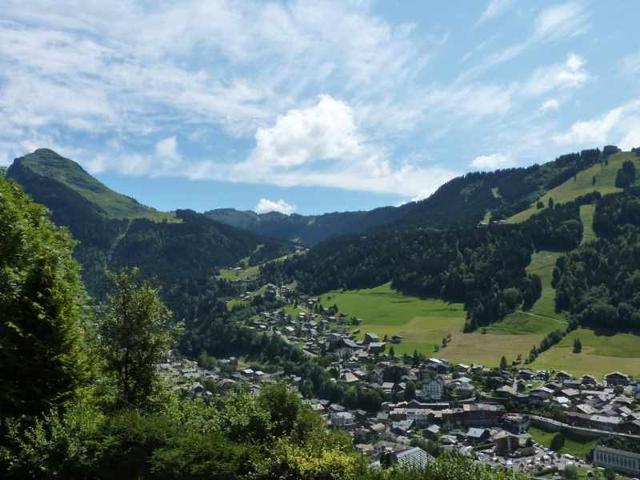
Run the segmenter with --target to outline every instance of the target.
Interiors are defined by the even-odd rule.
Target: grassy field
[[[461,304],[451,304],[435,299],[423,299],[402,295],[392,290],[388,283],[375,288],[340,292],[330,292],[321,296],[321,301],[324,306],[337,305],[340,312],[360,318],[364,322],[359,326],[362,335],[369,330],[381,336],[388,335],[402,335],[403,343],[393,346],[396,353],[411,353],[415,349],[431,355],[435,346],[441,344],[442,338],[450,334],[454,337],[461,334],[465,319],[465,313]]]
[[[579,458],[584,458],[596,445],[598,441],[597,439],[588,440],[570,436],[566,436],[565,446],[558,452],[562,454],[569,454]],[[534,440],[548,448],[555,433],[545,431],[534,426],[530,427],[528,432]]]
[[[634,154],[630,152],[622,152],[609,157],[608,165],[600,164],[596,164],[589,168],[578,173],[575,178],[572,178],[547,192],[541,199],[545,207],[548,205],[549,198],[553,198],[555,203],[563,203],[571,201],[580,196],[594,191],[598,191],[605,194],[621,191],[619,188],[615,187],[615,176],[625,160],[633,160],[637,169],[640,168],[640,159]],[[521,222],[527,219],[532,215],[539,211],[534,202],[529,208],[516,214],[509,219],[509,222],[516,223]],[[595,183],[592,182],[595,176]]]
[[[630,334],[600,335],[589,329],[579,329],[572,332],[557,345],[540,355],[533,365],[535,368],[564,370],[577,375],[588,373],[600,377],[613,371],[620,371],[636,376],[640,376],[640,336]],[[579,337],[583,347],[580,354],[573,354],[573,342],[576,337]]]
[[[582,244],[596,239],[596,235],[593,229],[593,221],[595,209],[595,205],[591,204],[586,205],[582,205],[580,208],[580,216],[583,226],[583,233]]]
[[[242,268],[238,270],[230,269],[220,269],[219,276],[225,280],[234,281],[246,281],[254,279],[258,277],[259,273],[259,266],[250,266],[252,267]]]

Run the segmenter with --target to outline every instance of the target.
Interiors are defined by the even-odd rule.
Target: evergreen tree
[[[577,336],[574,340],[573,349],[573,353],[577,353],[575,354],[581,353],[582,349],[582,345],[580,340]]]
[[[175,331],[171,326],[171,313],[160,299],[158,289],[146,281],[137,280],[137,270],[133,269],[114,274],[110,273],[111,288],[104,317],[98,326],[99,338],[107,372],[113,375],[117,388],[119,400],[128,405],[138,406],[143,404],[153,391],[157,378],[155,364],[160,362],[171,346]]]
[[[416,387],[413,381],[409,380],[406,385],[406,387],[404,393],[404,399],[407,401],[413,400],[415,398],[416,394]]]
[[[550,449],[557,452],[558,451],[564,446],[565,442],[565,437],[563,433],[556,433],[552,439],[550,445]]]
[[[391,346],[389,350],[389,356],[392,358],[396,357],[395,356],[395,351],[393,346]]]
[[[81,323],[81,309],[85,296],[80,279],[78,266],[71,256],[74,244],[66,230],[55,228],[45,208],[32,202],[17,185],[0,177],[0,416],[5,417],[17,415],[37,415],[71,398],[81,384],[86,374],[86,357],[81,347],[83,331]]]
[[[507,360],[505,356],[502,356],[500,360],[500,370],[507,370],[508,368],[508,364]]]

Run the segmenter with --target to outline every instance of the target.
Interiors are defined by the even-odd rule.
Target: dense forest
[[[214,221],[201,214],[187,210],[178,210],[173,215],[162,214],[139,204],[130,198],[111,191],[83,170],[74,162],[46,149],[40,149],[32,154],[16,159],[7,172],[7,176],[17,181],[34,200],[49,207],[54,224],[67,227],[78,242],[74,254],[83,267],[83,279],[90,294],[99,298],[105,294],[104,270],[137,265],[144,277],[156,277],[168,291],[186,281],[201,282],[217,268],[235,264],[243,258],[253,265],[290,251],[290,246],[280,241],[268,239]]]
[[[633,188],[623,193],[608,195],[602,198],[596,205],[593,227],[598,236],[597,240],[583,245],[568,255],[560,258],[554,270],[554,285],[557,290],[556,304],[559,309],[569,311],[579,324],[611,332],[620,331],[640,331],[640,246],[640,190]]]
[[[264,265],[262,272],[266,279],[274,282],[297,281],[299,288],[314,294],[336,289],[368,288],[391,281],[394,288],[406,294],[442,298],[448,301],[464,302],[468,315],[468,331],[495,321],[520,306],[528,309],[540,295],[541,285],[539,278],[524,271],[536,249],[569,251],[578,245],[582,237],[582,226],[579,216],[579,205],[596,200],[597,195],[590,195],[570,203],[543,210],[524,223],[516,225],[501,223],[482,226],[436,229],[407,226],[401,228],[381,230],[364,235],[338,238],[321,243],[304,256],[281,263]]]
[[[0,477],[10,479],[200,479],[419,480],[482,480],[514,478],[512,473],[475,464],[466,458],[443,455],[422,470],[403,471],[395,469],[370,470],[362,457],[354,451],[350,439],[342,433],[325,429],[324,421],[283,384],[265,384],[257,396],[239,388],[206,401],[179,391],[154,366],[163,360],[181,331],[160,297],[160,289],[131,269],[107,275],[105,302],[93,307],[82,286],[79,266],[71,256],[74,243],[67,230],[54,227],[45,208],[32,202],[16,184],[0,178],[0,312],[0,381],[3,387],[0,396]],[[208,344],[214,353],[223,353],[223,348],[263,351],[265,356],[286,355],[286,348],[267,336],[242,338],[243,332],[211,332],[220,342]],[[227,343],[236,334],[236,343]]]

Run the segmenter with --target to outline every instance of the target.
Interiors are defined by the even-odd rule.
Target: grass
[[[145,218],[156,221],[179,221],[173,213],[159,211],[141,204],[132,198],[113,191],[85,171],[76,163],[61,156],[49,149],[40,149],[23,157],[20,161],[22,166],[41,176],[53,179],[80,195],[87,200],[97,206],[104,215],[110,218],[132,219]]]
[[[609,157],[608,165],[598,163],[589,168],[578,173],[575,178],[570,179],[558,186],[550,190],[544,195],[540,199],[546,208],[549,202],[549,198],[553,198],[555,203],[565,203],[574,200],[580,196],[595,191],[599,191],[602,195],[622,191],[615,186],[615,176],[625,160],[633,160],[637,169],[640,168],[640,158],[630,152],[620,152]],[[536,201],[529,208],[516,214],[509,219],[509,222],[514,223],[525,221],[534,214],[539,211],[536,206]],[[595,184],[592,182],[595,176]]]
[[[557,345],[540,355],[533,365],[536,368],[562,370],[578,375],[586,373],[601,377],[613,371],[619,371],[636,376],[640,376],[640,336],[631,334],[599,335],[592,330],[580,328],[570,333]],[[582,345],[582,352],[578,354],[573,353],[573,342],[576,337],[580,338]]]
[[[598,443],[598,439],[582,439],[578,437],[565,435],[565,444],[561,450],[557,453],[574,455],[574,457],[584,459]],[[528,432],[536,442],[543,445],[549,449],[551,442],[556,433],[543,430],[533,426],[530,427]]]
[[[409,353],[417,350],[428,356],[439,356],[455,362],[472,363],[479,363],[489,366],[498,366],[501,355],[506,355],[508,359],[515,359],[518,354],[526,355],[533,345],[539,343],[544,333],[525,334],[522,330],[515,334],[503,331],[482,333],[478,332],[463,334],[462,330],[465,320],[465,314],[462,304],[449,304],[441,300],[431,299],[422,299],[403,295],[392,290],[388,283],[377,288],[327,293],[321,296],[321,301],[325,307],[336,304],[341,312],[358,317],[364,321],[359,328],[362,335],[369,330],[381,336],[398,334],[403,337],[402,343],[393,346],[396,354]],[[451,340],[446,348],[440,348],[442,339],[451,333]],[[439,352],[435,352],[435,346],[439,347]]]
[[[555,291],[551,285],[553,269],[557,259],[561,254],[556,252],[542,251],[533,254],[531,262],[527,269],[529,273],[537,274],[541,278],[543,290],[540,297],[529,311],[517,311],[508,315],[501,321],[493,324],[487,329],[489,333],[506,334],[536,334],[545,335],[553,330],[566,327],[566,320],[563,315],[555,312]]]
[[[239,270],[231,269],[220,269],[219,276],[223,279],[230,281],[247,281],[252,280],[258,277],[259,273],[259,266],[250,266],[252,267],[240,268]]]
[[[583,234],[582,243],[590,242],[596,239],[596,235],[593,229],[593,222],[595,210],[595,205],[590,204],[580,206],[580,216],[583,226]]]
[[[465,321],[465,314],[462,304],[450,303],[435,299],[421,299],[416,297],[406,296],[392,290],[388,283],[375,288],[327,293],[319,297],[324,306],[337,305],[340,312],[362,319],[362,323],[359,328],[363,335],[369,330],[381,336],[402,335],[403,342],[393,347],[396,353],[411,353],[416,349],[430,355],[436,346],[440,345],[443,337],[460,335]]]

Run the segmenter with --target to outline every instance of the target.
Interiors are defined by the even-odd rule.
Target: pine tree
[[[579,354],[582,350],[582,345],[580,340],[577,336],[574,340],[573,349],[573,353]]]
[[[500,370],[507,370],[508,368],[508,364],[507,360],[505,356],[502,356],[500,360]]]
[[[53,225],[45,208],[32,202],[17,185],[0,177],[0,412],[3,417],[40,414],[71,398],[85,379],[87,359],[82,347],[81,309],[85,299],[78,266],[71,256],[74,242],[65,230],[59,229]]]

